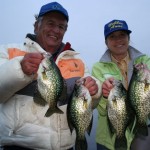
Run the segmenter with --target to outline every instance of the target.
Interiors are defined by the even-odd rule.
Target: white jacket
[[[0,146],[9,145],[16,145],[33,149],[44,150],[65,150],[70,148],[74,146],[75,142],[75,131],[71,135],[68,125],[66,116],[66,112],[67,104],[60,106],[60,108],[65,114],[54,114],[50,117],[44,117],[45,114],[49,106],[42,107],[36,105],[33,101],[33,97],[31,96],[16,94],[16,92],[22,89],[27,85],[32,82],[33,78],[32,76],[28,76],[23,73],[20,63],[23,58],[23,56],[14,57],[10,59],[8,50],[13,48],[21,50],[25,52],[43,52],[44,50],[35,42],[28,38],[26,38],[26,44],[24,45],[20,44],[20,45],[15,44],[11,45],[1,45],[0,48],[0,108]],[[69,56],[68,54],[69,50],[68,50],[61,53],[55,62],[58,64],[59,60],[63,59],[74,58],[79,58],[77,53],[73,50]],[[98,80],[96,81],[99,87],[99,92],[92,98],[96,100],[94,101],[97,103],[101,93],[101,86]],[[84,77],[89,75],[87,68],[85,67],[84,73]]]

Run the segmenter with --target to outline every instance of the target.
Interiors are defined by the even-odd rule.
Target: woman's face
[[[114,32],[109,35],[108,36],[106,39],[106,41],[105,41],[108,48],[111,52],[113,56],[117,59],[118,58],[122,59],[123,58],[127,55],[127,53],[129,45],[129,34],[125,31],[116,31]]]

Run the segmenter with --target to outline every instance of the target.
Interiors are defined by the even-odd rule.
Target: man
[[[121,80],[125,88],[128,89],[128,87],[133,71],[133,65],[142,62],[146,64],[150,67],[150,61],[149,57],[129,45],[130,39],[130,34],[132,31],[128,29],[128,27],[127,23],[123,20],[112,20],[105,25],[104,30],[105,42],[108,48],[101,58],[99,62],[95,63],[92,70],[92,74],[103,83],[102,86],[102,95],[99,103],[97,107],[98,113],[98,123],[96,135],[97,149],[98,150],[116,150],[114,146],[115,144],[115,139],[112,135],[110,131],[109,124],[107,116],[107,107],[108,97],[110,92],[113,87],[113,81],[114,79]],[[136,150],[148,150],[149,148],[148,144],[149,142],[150,136],[146,137],[142,137],[140,136],[134,137],[134,133],[132,132],[134,127],[130,130],[127,127],[126,134],[127,143],[127,147],[125,150],[129,149]],[[118,149],[120,150],[124,149],[123,147],[122,149]]]
[[[100,85],[99,81],[90,76],[86,67],[82,60],[78,58],[78,54],[71,47],[70,43],[65,44],[62,42],[64,35],[67,30],[68,25],[69,17],[67,10],[57,2],[53,2],[45,5],[41,7],[39,14],[36,16],[36,20],[34,26],[34,31],[35,35],[27,34],[24,45],[10,45],[12,44],[4,45],[0,46],[0,68],[1,72],[0,77],[0,121],[0,144],[4,150],[27,150],[32,149],[63,150],[71,149],[74,145],[75,141],[75,134],[74,132],[71,134],[68,126],[66,114],[67,102],[69,99],[73,90],[75,82],[78,78],[85,78],[85,82],[84,84],[88,89],[93,99],[93,108],[95,107],[101,94]],[[51,53],[54,59],[60,70],[63,77],[66,81],[67,87],[67,98],[65,103],[59,107],[64,113],[62,114],[55,113],[49,117],[44,117],[45,114],[49,106],[42,107],[35,104],[33,100],[33,96],[37,82],[36,83],[37,72],[40,64],[43,59],[43,53],[46,52]]]

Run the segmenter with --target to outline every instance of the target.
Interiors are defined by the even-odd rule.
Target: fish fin
[[[70,112],[69,109],[69,105],[67,108],[67,119],[68,125],[71,133],[71,135],[74,128],[71,122]]]
[[[123,137],[116,137],[115,144],[115,149],[119,149],[122,148],[127,149],[127,141],[125,136],[121,136]]]
[[[43,99],[40,93],[36,87],[34,94],[33,99],[35,103],[41,106],[46,106],[47,102]]]
[[[150,119],[150,112],[148,115],[148,119]]]
[[[127,104],[127,110],[128,110],[127,114],[128,118],[127,116],[127,121],[126,128],[128,128],[132,133],[136,134],[136,131],[134,127],[135,125],[136,115],[134,114],[136,114],[132,107],[132,106]]]
[[[138,134],[140,134],[144,136],[148,136],[148,127],[146,123],[144,124],[137,124],[137,130]]]
[[[115,132],[115,130],[111,123],[109,119],[109,117],[107,117],[107,118],[109,129],[111,136],[113,136]]]
[[[71,133],[71,135],[74,129],[73,122],[72,124],[71,110],[71,105],[73,97],[73,92],[75,91],[72,91],[72,93],[68,102],[67,109],[67,119],[68,125]]]
[[[59,98],[59,100],[61,104],[60,105],[66,104],[67,96],[67,85],[65,80],[63,80],[64,84],[63,89]]]
[[[54,113],[64,114],[62,113],[65,113],[56,106],[54,109],[50,108],[48,109],[45,115],[45,117],[49,117]]]
[[[67,119],[68,121],[68,125],[71,133],[71,135],[74,129],[73,125],[72,124],[69,119]]]
[[[77,137],[79,136],[77,136],[75,144],[75,150],[87,150],[88,148],[87,149],[88,145],[87,147],[87,141],[85,135],[84,138],[80,139]]]
[[[93,118],[93,114],[91,120],[91,121],[87,129],[87,132],[90,137],[91,130],[92,128]]]

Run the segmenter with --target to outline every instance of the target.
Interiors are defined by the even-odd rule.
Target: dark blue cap
[[[127,23],[123,20],[113,20],[111,21],[105,25],[104,29],[104,33],[105,39],[106,39],[108,35],[115,31],[118,31],[123,30],[130,34],[132,31],[128,29],[128,27]]]
[[[49,3],[45,5],[42,6],[39,13],[38,17],[40,17],[49,12],[56,11],[57,11],[63,14],[68,22],[69,18],[67,10],[63,7],[63,6],[56,2],[52,2],[50,3]]]

